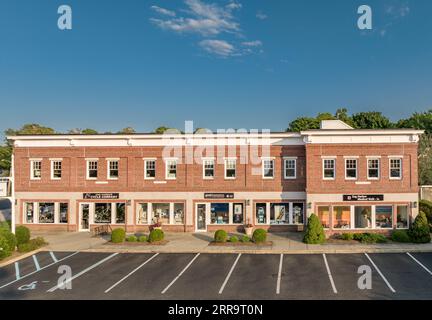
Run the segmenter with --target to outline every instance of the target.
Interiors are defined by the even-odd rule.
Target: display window
[[[213,224],[229,224],[229,203],[211,203],[210,208],[210,223]]]

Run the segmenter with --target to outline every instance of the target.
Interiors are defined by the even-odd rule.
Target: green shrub
[[[47,244],[44,239],[45,238],[40,237],[36,237],[38,238],[32,239],[29,242],[18,245],[18,251],[22,253],[33,251],[38,249],[43,246]]]
[[[247,235],[243,235],[240,239],[241,242],[246,243],[250,242],[251,240]]]
[[[362,243],[368,244],[377,243],[384,243],[388,241],[386,237],[385,236],[381,234],[369,233],[355,233],[353,237],[354,239]]]
[[[252,239],[255,243],[262,243],[266,241],[267,237],[267,232],[263,229],[256,229],[253,234]]]
[[[419,207],[420,211],[425,213],[427,219],[429,224],[432,224],[432,202],[427,200],[420,200],[419,205]]]
[[[311,214],[311,215],[308,220],[308,223],[305,235],[304,234],[303,242],[309,244],[321,244],[325,242],[325,236],[324,229],[321,223],[318,218],[315,214]]]
[[[214,238],[215,242],[222,243],[227,241],[227,239],[228,235],[227,235],[226,231],[222,230],[217,230],[215,233]]]
[[[15,231],[16,241],[17,241],[17,245],[28,243],[30,240],[30,231],[27,227],[23,226],[17,226]]]
[[[238,237],[236,236],[231,236],[229,240],[231,243],[235,243],[239,241]]]
[[[138,238],[138,242],[146,242],[148,241],[148,237],[145,235],[140,236]]]
[[[351,233],[343,233],[342,235],[341,233],[341,238],[342,240],[346,240],[349,241],[354,239],[354,235]]]
[[[410,238],[412,242],[417,243],[428,243],[431,241],[430,230],[428,222],[426,216],[424,212],[420,212],[414,221],[408,233]]]
[[[127,237],[126,240],[128,242],[137,242],[138,240],[138,239],[135,235],[131,235]]]
[[[392,241],[406,243],[411,242],[411,240],[409,236],[407,231],[405,230],[397,230],[393,232],[391,237]]]
[[[0,224],[0,229],[5,229],[11,231],[11,221],[9,220],[7,221],[1,221]]]
[[[125,230],[121,228],[116,228],[118,229],[114,229],[111,234],[111,242],[116,243],[121,243],[125,241]]]
[[[9,249],[11,252],[15,251],[15,250],[17,243],[15,235],[8,229],[4,228],[0,228],[0,236],[2,236],[8,241]]]
[[[153,229],[150,233],[149,238],[149,242],[155,242],[162,241],[164,238],[164,232],[162,230],[158,229]]]
[[[0,260],[1,260],[11,255],[11,252],[8,240],[3,236],[0,235]]]

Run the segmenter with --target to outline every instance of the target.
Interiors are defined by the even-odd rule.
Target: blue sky
[[[241,0],[237,1],[195,0],[126,0],[122,1],[96,0],[1,0],[0,6],[0,130],[32,122],[40,123],[62,131],[73,128],[94,128],[101,131],[115,131],[130,125],[140,132],[149,132],[160,125],[182,128],[185,120],[194,120],[195,127],[220,128],[267,128],[277,131],[284,130],[294,118],[347,107],[350,112],[378,110],[395,119],[432,108],[432,18],[432,2],[428,0],[384,0],[376,1],[326,0]],[[357,7],[366,3],[373,9],[373,30],[363,32],[357,28]],[[57,8],[63,4],[71,5],[73,17],[73,30],[60,31],[57,26]]]

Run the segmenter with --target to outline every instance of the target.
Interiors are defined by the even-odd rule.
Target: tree
[[[4,132],[6,136],[11,135],[44,135],[55,134],[56,132],[54,129],[37,124],[26,124],[21,127],[21,128],[17,130],[13,129],[8,129]]]
[[[170,129],[169,127],[161,126],[157,128],[154,131],[154,133],[159,134],[161,134],[166,133],[164,132]]]
[[[124,128],[117,133],[121,134],[132,134],[136,133],[135,129],[131,127],[128,127]]]
[[[309,244],[320,244],[324,243],[326,239],[323,227],[317,216],[315,214],[311,214],[311,215],[308,220],[308,223],[306,232],[304,237],[303,242]]]
[[[339,108],[341,109],[337,109],[335,114],[335,118],[344,122],[352,127],[355,127],[355,125],[352,119],[348,114],[348,112],[346,108]]]
[[[426,213],[420,212],[419,213],[415,219],[409,231],[409,235],[411,239],[412,242],[417,243],[428,243],[432,240],[431,239],[430,231],[427,218],[425,214]]]
[[[76,128],[68,131],[69,134],[76,134],[91,135],[95,135],[99,133],[96,130],[87,128],[88,129],[84,129]]]
[[[418,160],[419,182],[420,185],[432,185],[432,134],[425,134],[420,137],[418,152]]]
[[[395,126],[387,117],[383,116],[381,112],[361,112],[352,115],[352,119],[354,124],[356,128],[363,129],[382,129],[391,128]]]
[[[291,122],[287,131],[293,132],[297,132],[314,129],[319,129],[320,127],[320,123],[316,118],[306,117],[300,117]]]
[[[410,128],[422,130],[426,130],[424,131],[429,134],[432,133],[432,110],[429,110],[429,111],[421,113],[414,113],[410,118],[404,119],[399,120],[396,125],[399,128]]]

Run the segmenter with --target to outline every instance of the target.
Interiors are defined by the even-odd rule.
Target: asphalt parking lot
[[[268,299],[432,299],[432,253],[346,254],[312,254],[308,255],[250,254],[167,254],[147,253],[143,254],[70,252],[41,252],[0,269],[0,299],[186,299],[198,300],[203,299],[263,300]],[[358,281],[361,276],[363,285],[370,283],[371,287],[359,288]],[[71,271],[72,278],[64,278],[64,271]]]

